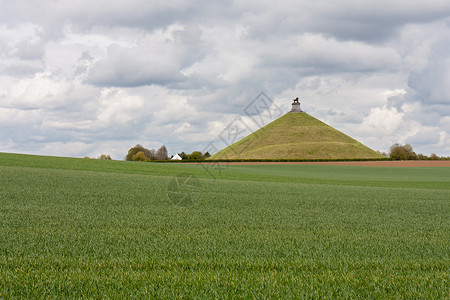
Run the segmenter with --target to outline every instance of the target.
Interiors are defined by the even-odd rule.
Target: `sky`
[[[7,152],[79,157],[109,154],[115,159],[124,159],[128,149],[139,143],[151,150],[166,144],[169,154],[219,149],[231,143],[231,139],[223,139],[225,130],[237,120],[247,125],[248,133],[290,110],[292,99],[299,97],[303,110],[375,150],[386,151],[395,143],[410,143],[417,153],[450,156],[450,0],[352,0],[330,1],[321,0],[237,1],[178,0],[168,1],[134,0],[122,1],[88,0],[41,0],[38,5],[30,0],[0,1],[0,152]],[[267,108],[248,113],[262,99]],[[256,121],[263,115],[264,122]]]

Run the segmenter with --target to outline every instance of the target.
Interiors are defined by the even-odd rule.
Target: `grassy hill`
[[[305,113],[288,113],[246,137],[215,154],[209,159],[372,159],[383,158],[383,156],[341,132],[313,117]]]

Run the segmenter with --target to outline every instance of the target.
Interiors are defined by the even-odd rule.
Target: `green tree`
[[[192,153],[188,155],[188,159],[191,160],[203,160],[203,156],[201,152],[199,151],[193,151]]]
[[[420,160],[428,160],[429,158],[429,157],[423,154],[419,153],[418,155],[417,153],[417,159]]]
[[[187,155],[184,151],[179,154],[183,161],[184,160],[188,159],[188,153]]]
[[[133,154],[132,160],[135,161],[150,161],[150,159],[146,157],[145,153],[142,151],[139,152],[134,155]]]
[[[155,156],[155,152],[154,150],[150,150],[146,148],[139,144],[137,144],[137,145],[129,149],[127,154],[125,158],[128,161],[133,161],[133,156],[137,154],[139,152],[143,152],[146,158],[150,159],[148,160],[152,160],[156,159]]]
[[[394,159],[395,160],[416,160],[417,156],[412,147],[410,144],[400,145],[399,143],[395,143],[390,149],[390,158]]]

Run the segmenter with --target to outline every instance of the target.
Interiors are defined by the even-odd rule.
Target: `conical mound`
[[[270,160],[289,159],[295,160],[310,159],[376,159],[383,158],[383,156],[341,132],[313,117],[305,113],[288,113],[274,121],[222,150],[209,158],[212,159],[230,160],[239,159],[266,159]]]

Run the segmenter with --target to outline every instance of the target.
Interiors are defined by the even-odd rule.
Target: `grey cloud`
[[[449,30],[443,19],[450,15],[450,3],[446,1],[341,1],[337,4],[326,1],[280,1],[276,2],[246,1],[129,1],[125,3],[106,1],[77,1],[43,2],[36,8],[27,1],[17,0],[2,6],[0,17],[4,26],[20,29],[24,21],[36,29],[33,39],[15,40],[7,45],[1,45],[0,113],[3,119],[0,137],[10,145],[36,153],[59,154],[70,148],[72,155],[84,156],[110,145],[117,154],[139,142],[155,148],[160,143],[168,144],[170,152],[200,150],[236,115],[245,115],[243,109],[262,90],[286,107],[292,96],[306,97],[307,111],[352,135],[357,134],[377,149],[396,142],[411,141],[445,154],[450,145],[437,141],[436,132],[450,134],[448,123],[441,121],[450,114],[449,95]],[[412,29],[404,36],[405,25],[426,23],[425,34],[419,35]],[[413,48],[426,36],[426,29],[433,35],[424,47]],[[360,82],[373,75],[378,78],[365,84]],[[401,96],[389,97],[398,90],[407,92]],[[12,108],[17,111],[15,116],[5,111]],[[382,128],[387,128],[391,131],[386,136]],[[16,121],[22,115],[30,116]]]
[[[410,143],[409,144],[418,146],[427,145],[437,144],[439,142],[440,138],[440,134],[434,129],[435,130],[431,130],[421,131],[406,139],[406,143]]]
[[[410,1],[406,0],[390,1],[354,1],[350,0],[331,3],[325,0],[321,1],[300,1],[279,1],[274,7],[269,3],[264,4],[257,1],[246,1],[245,8],[250,11],[242,18],[249,28],[249,32],[253,38],[260,38],[264,39],[268,37],[301,34],[307,32],[319,33],[337,38],[341,40],[353,40],[366,41],[372,43],[382,43],[396,35],[404,24],[428,22],[446,18],[450,15],[450,3],[441,0],[426,2],[420,0]]]
[[[450,96],[450,62],[445,61],[448,60],[441,56],[436,58],[434,62],[421,72],[414,72],[409,75],[408,85],[418,93],[418,98],[423,102],[427,104],[450,104],[449,94]]]
[[[175,23],[185,23],[191,20],[197,20],[203,18],[209,14],[218,19],[227,16],[232,16],[231,1],[209,1],[205,0],[185,1],[181,0],[171,1],[161,1],[131,0],[126,2],[101,0],[97,1],[49,1],[41,2],[39,6],[31,5],[27,0],[19,0],[2,5],[0,15],[1,19],[11,24],[26,22],[45,24],[46,30],[53,32],[52,36],[59,36],[65,24],[70,24],[84,31],[88,31],[94,26],[107,27],[113,27],[117,26],[141,28],[149,31]]]
[[[91,66],[92,66],[94,59],[95,58],[90,55],[89,51],[84,51],[78,59],[75,67],[75,75],[77,75],[77,76],[86,74]]]
[[[152,57],[151,53],[147,53],[146,49],[136,49],[124,48],[117,45],[112,45],[108,50],[108,55],[105,60],[101,60],[94,65],[88,75],[86,82],[96,85],[101,86],[134,87],[144,85],[149,85],[154,84],[165,85],[171,82],[182,80],[182,76],[179,72],[181,68],[176,62],[163,60],[161,57]]]
[[[162,85],[167,85],[179,82],[184,81],[186,77],[180,72],[185,68],[190,66],[204,56],[207,50],[201,37],[202,31],[197,27],[190,27],[173,31],[173,40],[166,38],[160,33],[139,42],[135,47],[124,47],[117,45],[113,45],[108,48],[107,57],[96,62],[91,68],[87,77],[86,82],[100,86],[111,86],[132,87],[155,84]]]
[[[427,124],[436,123],[440,117],[444,117],[450,115],[450,84],[450,61],[448,55],[450,49],[449,45],[450,39],[450,29],[447,29],[447,32],[443,33],[437,41],[431,45],[431,50],[427,57],[427,64],[419,70],[414,70],[409,73],[407,84],[409,89],[407,94],[389,99],[389,103],[399,108],[404,104],[416,101],[421,104],[421,111],[414,116],[423,121]],[[450,127],[446,129],[450,132]]]
[[[349,1],[344,5],[340,5],[341,10],[328,12],[323,16],[326,21],[325,26],[321,26],[319,21],[317,30],[328,32],[339,38],[345,39],[369,41],[383,41],[396,35],[401,27],[406,24],[428,22],[448,17],[450,13],[450,4],[446,1],[435,1],[431,2],[415,1],[372,1],[368,2],[360,1]]]
[[[41,60],[44,54],[44,42],[42,41],[22,41],[16,45],[16,50],[15,48],[14,54],[21,59],[28,60]]]
[[[28,77],[34,75],[34,74],[43,70],[43,67],[37,65],[20,62],[18,63],[10,63],[3,67],[2,72],[5,75],[18,78]]]
[[[358,42],[339,42],[334,39],[328,39],[320,35],[316,35],[306,34],[297,39],[289,40],[289,43],[283,43],[277,50],[269,47],[263,57],[263,61],[270,64],[278,67],[283,66],[293,68],[298,68],[308,75],[316,73],[343,72],[371,72],[381,70],[398,69],[401,63],[401,57],[393,50],[386,47],[374,47]]]

